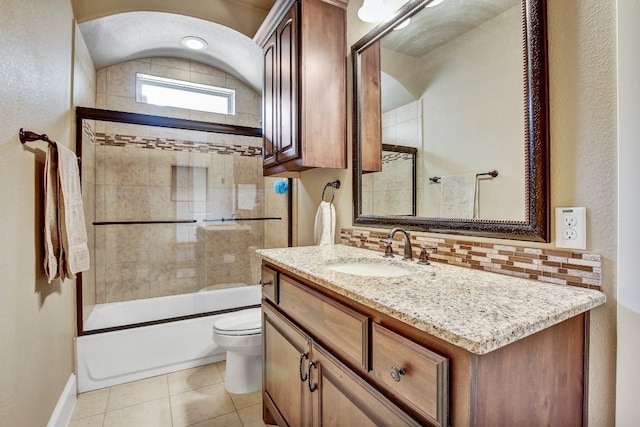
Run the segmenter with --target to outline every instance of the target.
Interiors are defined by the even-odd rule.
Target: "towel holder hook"
[[[335,189],[339,189],[341,184],[339,180],[335,180],[337,181],[328,182],[325,186],[322,193],[322,201],[324,201],[325,197],[325,192],[327,188],[327,187],[331,187],[332,191],[331,192],[331,201],[328,203],[333,203],[335,195]]]

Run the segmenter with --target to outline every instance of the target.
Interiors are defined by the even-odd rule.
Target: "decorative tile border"
[[[552,283],[601,290],[602,270],[601,256],[596,254],[566,250],[531,248],[502,244],[496,244],[430,237],[412,232],[411,239],[415,258],[419,255],[420,245],[437,246],[437,252],[430,254],[430,260],[443,263]],[[387,237],[388,232],[353,228],[342,228],[340,241],[344,244],[384,252],[384,244],[380,241]],[[394,240],[393,246],[395,254],[405,247],[401,240]]]
[[[166,138],[144,137],[115,134],[95,133],[95,142],[97,145],[126,147],[173,151],[180,151],[206,153],[225,155],[236,155],[250,157],[262,157],[262,148],[253,146],[228,144],[230,145],[202,142],[198,142]]]
[[[95,135],[93,123],[95,122],[88,120],[83,120],[82,123],[83,130],[83,134],[87,135],[90,139],[91,143],[95,143]]]
[[[399,152],[391,152],[383,151],[382,156],[382,163],[385,164],[390,163],[397,160],[413,160],[413,155],[409,153]]]

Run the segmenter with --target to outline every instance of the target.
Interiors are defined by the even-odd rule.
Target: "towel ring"
[[[335,189],[339,189],[340,187],[340,182],[341,181],[337,180],[332,182],[328,182],[325,186],[322,193],[322,194],[321,198],[323,202],[325,198],[325,192],[328,186],[332,188],[331,198],[331,201],[328,203],[333,203],[335,195]]]

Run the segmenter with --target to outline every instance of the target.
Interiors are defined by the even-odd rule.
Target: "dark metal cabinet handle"
[[[392,366],[390,370],[390,374],[392,378],[395,382],[399,382],[400,381],[402,376],[406,374],[406,373],[405,369],[401,368],[399,370],[396,366]]]
[[[317,384],[315,383],[311,383],[310,377],[312,368],[317,368],[316,364],[312,361],[310,361],[308,367],[307,377],[309,390],[312,394],[317,388]]]
[[[299,365],[299,374],[301,382],[307,381],[309,377],[307,373],[303,373],[302,363],[303,365],[303,359],[308,359],[308,353],[302,353],[300,354]]]
[[[260,280],[259,284],[263,287],[269,285],[273,284],[271,280]]]

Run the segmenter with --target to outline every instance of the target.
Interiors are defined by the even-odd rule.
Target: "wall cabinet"
[[[263,49],[264,69],[263,94],[263,139],[264,175],[271,175],[291,171],[296,172],[315,167],[334,168],[346,168],[346,49],[345,45],[346,15],[346,4],[339,1],[327,2],[320,0],[288,0],[276,4],[254,38]]]
[[[585,363],[586,359],[588,313],[584,313],[486,354],[475,354],[426,333],[314,282],[297,276],[284,269],[265,263],[263,267],[263,282],[272,282],[263,287],[264,374],[263,383],[264,421],[282,426],[358,425],[387,426],[417,425],[440,426],[544,425],[581,426],[585,423],[586,381]]]
[[[362,108],[357,111],[360,135],[361,167],[363,173],[382,171],[382,124],[381,101],[380,46],[380,41],[377,41],[357,56],[360,63],[360,81],[355,83],[361,87]]]

